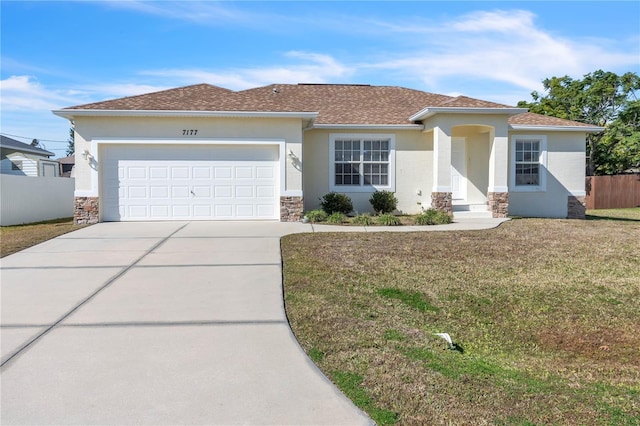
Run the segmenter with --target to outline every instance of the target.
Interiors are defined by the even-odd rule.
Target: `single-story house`
[[[55,154],[51,152],[36,146],[29,145],[5,136],[0,136],[0,174],[8,174],[37,177],[38,176],[48,176],[55,177],[60,175],[58,162],[49,158]]]
[[[175,220],[267,220],[298,221],[306,211],[319,207],[319,198],[331,191],[344,193],[352,198],[356,212],[371,212],[370,194],[378,189],[395,192],[400,212],[411,214],[432,207],[450,212],[481,211],[490,216],[584,217],[585,192],[585,135],[604,130],[591,125],[530,113],[525,109],[462,96],[453,97],[399,87],[328,84],[276,84],[237,92],[208,84],[201,84],[66,108],[52,112],[75,122],[76,174],[75,208],[77,222]]]

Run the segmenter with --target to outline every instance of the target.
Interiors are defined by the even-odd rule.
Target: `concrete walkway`
[[[76,231],[7,257],[1,260],[1,424],[273,424],[354,425],[371,424],[371,420],[338,391],[305,355],[292,335],[284,312],[281,277],[280,237],[289,233],[340,231],[390,231],[435,230],[440,227],[351,228],[296,223],[254,222],[163,222],[155,223],[102,223]],[[448,225],[445,229],[479,229],[497,226],[500,220],[469,219],[467,223]]]

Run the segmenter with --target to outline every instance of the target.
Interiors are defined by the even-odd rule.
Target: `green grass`
[[[563,220],[525,219],[510,221],[493,230],[467,232],[315,234],[286,236],[282,241],[287,312],[296,337],[308,352],[323,354],[311,356],[320,368],[337,384],[336,371],[354,375],[348,387],[359,391],[360,406],[372,416],[376,410],[396,414],[391,418],[394,424],[520,424],[638,425],[640,417],[640,287],[640,208],[634,212],[607,212],[606,217],[623,216],[612,220]],[[435,332],[448,332],[463,351],[452,351]],[[351,399],[356,396],[337,383]]]
[[[611,220],[631,220],[640,221],[640,206],[635,208],[615,209],[607,209],[587,210],[586,215],[586,219],[593,220],[600,220],[604,219]]]

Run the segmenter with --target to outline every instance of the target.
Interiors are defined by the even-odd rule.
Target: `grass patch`
[[[615,209],[608,209],[586,210],[586,219],[591,220],[625,220],[640,221],[640,206],[635,208]]]
[[[407,291],[395,288],[383,288],[378,290],[378,293],[382,296],[386,298],[399,300],[406,305],[412,308],[414,308],[422,312],[429,312],[427,311],[439,312],[439,308],[431,305],[428,300],[426,300],[422,294],[418,292]]]
[[[493,230],[410,233],[339,233],[290,235],[282,239],[287,313],[296,337],[308,352],[313,348],[323,348],[319,367],[336,382],[332,372],[357,372],[351,387],[360,390],[365,403],[360,406],[371,415],[376,406],[397,414],[396,424],[525,424],[637,425],[640,411],[640,305],[640,254],[638,247],[640,223],[625,212],[623,218],[607,220],[524,219],[507,222]],[[448,332],[464,352],[453,351],[433,332]]]
[[[397,414],[389,410],[383,409],[375,405],[367,391],[362,385],[363,377],[357,374],[348,372],[335,371],[331,375],[337,386],[353,401],[355,405],[367,412],[372,419],[379,425],[391,425],[396,422]]]
[[[6,256],[38,244],[66,233],[80,229],[89,225],[74,225],[72,218],[64,218],[53,220],[30,224],[0,227],[0,257]]]

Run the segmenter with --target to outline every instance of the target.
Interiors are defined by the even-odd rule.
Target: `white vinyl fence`
[[[37,222],[73,216],[74,208],[74,199],[75,179],[58,177],[35,177],[0,174],[0,226],[4,226]]]

